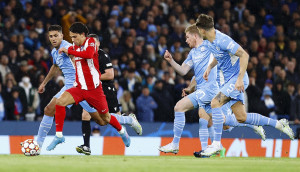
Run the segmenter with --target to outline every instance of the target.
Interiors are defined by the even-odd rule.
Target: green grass
[[[253,171],[270,171],[274,172],[276,171],[285,172],[300,171],[300,159],[280,158],[217,158],[219,157],[212,158],[200,159],[192,157],[176,156],[144,157],[146,156],[49,156],[27,157],[23,155],[0,155],[0,172],[5,172],[9,171],[18,172],[61,172],[59,171],[68,172],[73,172],[77,171],[86,172],[99,172],[103,171],[107,172],[111,171],[116,172],[120,171],[123,172],[147,172],[145,171],[154,172],[165,171],[177,172],[194,171],[201,172],[201,170],[206,170],[202,172],[218,171],[220,172],[233,171],[240,171],[244,172]]]

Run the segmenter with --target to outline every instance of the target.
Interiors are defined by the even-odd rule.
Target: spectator
[[[155,112],[155,118],[154,116],[155,121],[162,121],[169,122],[173,121],[174,117],[174,114],[173,110],[174,106],[174,99],[166,89],[164,89],[164,82],[161,80],[159,80],[155,82],[154,90],[151,94],[151,95],[158,106],[156,110],[155,108],[154,114]]]
[[[153,110],[157,108],[157,105],[153,98],[149,95],[150,93],[149,89],[146,85],[142,90],[142,94],[137,98],[136,103],[137,107],[137,111],[138,119],[144,122],[153,122],[154,120],[154,114]]]
[[[4,55],[1,56],[0,70],[2,77],[2,79],[0,80],[5,81],[5,77],[7,74],[7,73],[11,72],[11,70],[9,66],[8,67],[9,61],[8,56],[4,54]]]
[[[288,115],[290,110],[291,99],[289,95],[286,91],[284,91],[283,87],[283,83],[281,82],[277,82],[275,85],[275,87],[273,93],[273,99],[275,103],[276,108],[275,110],[276,114],[281,115]]]
[[[293,83],[289,83],[287,86],[287,93],[289,94],[291,101],[295,98],[295,93],[294,95],[295,91],[295,84]]]
[[[248,98],[248,107],[250,112],[262,112],[263,107],[261,105],[260,100],[261,102],[261,97],[262,93],[260,89],[256,84],[256,82],[255,77],[251,76],[249,78],[249,85],[246,91]],[[264,114],[263,112],[262,114]]]
[[[122,96],[119,101],[121,105],[121,112],[127,114],[136,112],[135,111],[135,106],[132,100],[131,93],[128,91],[124,91]]]
[[[25,114],[26,120],[32,121],[34,120],[36,113],[35,115],[36,110],[38,107],[40,102],[38,93],[36,88],[32,87],[32,84],[30,82],[30,78],[28,76],[24,76],[19,84],[19,86],[25,90],[25,93],[26,97],[28,106],[28,111],[26,115]]]
[[[263,103],[267,110],[265,111],[268,113],[266,113],[269,117],[273,119],[277,119],[277,115],[275,113],[275,108],[276,110],[275,104],[272,98],[272,92],[270,88],[266,86],[263,91],[263,98],[262,96]]]
[[[273,37],[274,36],[276,32],[276,28],[274,24],[274,17],[271,15],[267,15],[265,18],[265,23],[262,27],[263,32],[263,36],[268,39],[269,38]]]
[[[295,124],[300,124],[300,85],[298,85],[297,90],[296,96],[295,97],[292,101],[291,106],[291,113],[292,121],[293,119]]]
[[[161,56],[163,56],[165,52],[167,49],[167,43],[166,45],[167,41],[165,36],[160,36],[158,40],[158,44],[156,48],[156,52]]]
[[[9,55],[8,53],[10,61],[8,65],[11,70],[15,76],[19,71],[19,59],[17,59],[17,51],[14,49],[10,49],[9,51]]]
[[[72,41],[69,35],[69,29],[72,24],[77,20],[80,22],[84,23],[85,25],[87,22],[87,21],[82,15],[78,14],[74,11],[71,11],[69,12],[65,15],[62,17],[61,21],[62,25],[62,29],[64,37],[64,41],[65,40],[69,42],[73,42]]]
[[[38,38],[38,33],[36,31],[32,30],[30,31],[29,32],[29,36],[25,37],[24,41],[24,45],[26,49],[30,50],[32,52],[35,50],[40,48],[41,44],[40,40]]]

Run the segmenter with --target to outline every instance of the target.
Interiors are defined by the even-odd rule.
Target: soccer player
[[[115,116],[121,124],[121,121],[126,124],[130,124],[131,126],[135,131],[138,135],[142,135],[142,128],[138,121],[137,120],[135,114],[131,113],[127,116],[122,116],[120,112],[118,99],[117,98],[117,91],[114,85],[113,78],[114,80],[114,74],[113,67],[111,62],[110,57],[104,50],[100,49],[100,42],[98,36],[95,34],[89,34],[88,37],[91,37],[95,39],[98,50],[99,57],[98,58],[99,63],[99,67],[101,74],[100,81],[101,79],[103,91],[106,97],[107,102],[108,104],[109,112],[117,114],[119,115],[115,115]],[[90,121],[91,117],[88,113],[84,113],[82,117],[82,129],[84,144],[76,147],[76,149],[78,153],[82,153],[86,155],[90,155],[91,154],[90,143],[90,136],[91,130]]]
[[[262,126],[269,125],[283,132],[288,135],[290,139],[294,139],[294,134],[286,119],[279,120],[279,121],[268,118],[256,113],[246,113],[244,105],[244,91],[247,87],[249,83],[248,76],[246,72],[249,56],[241,46],[228,36],[215,29],[213,18],[204,14],[200,14],[196,22],[196,25],[204,39],[208,40],[210,42],[209,47],[214,56],[213,60],[207,68],[203,76],[204,80],[210,80],[210,73],[219,62],[220,70],[223,71],[225,84],[220,90],[216,97],[214,97],[211,103],[213,124],[215,131],[215,135],[213,143],[207,147],[207,149],[200,154],[207,156],[210,156],[217,153],[221,150],[221,142],[220,144],[224,119],[222,115],[222,106],[230,101],[231,108],[239,123],[243,123]]]
[[[175,105],[174,109],[175,113],[174,126],[173,130],[174,132],[174,137],[172,142],[166,145],[159,148],[160,151],[168,153],[178,153],[179,149],[179,143],[181,136],[185,123],[185,112],[194,108],[199,107],[199,113],[200,117],[199,122],[199,134],[201,134],[200,138],[202,147],[205,148],[208,142],[203,140],[207,140],[209,135],[208,126],[207,128],[209,117],[207,113],[210,113],[210,102],[215,95],[217,94],[218,90],[218,85],[216,80],[216,76],[217,68],[212,69],[209,80],[205,81],[202,76],[206,68],[209,63],[213,58],[211,53],[207,47],[208,41],[203,41],[203,40],[196,26],[192,25],[187,27],[185,31],[186,35],[186,41],[188,45],[192,48],[188,55],[187,59],[183,62],[181,66],[174,61],[170,53],[166,50],[164,57],[171,65],[180,75],[186,75],[189,70],[193,68],[197,85],[196,91],[183,98]]]
[[[37,138],[37,142],[41,148],[45,139],[52,126],[53,121],[53,117],[55,113],[55,106],[57,98],[67,89],[73,87],[75,79],[75,70],[74,65],[70,57],[63,53],[63,54],[59,55],[57,50],[61,47],[69,48],[72,45],[63,39],[62,28],[58,25],[51,25],[48,29],[48,34],[50,42],[54,48],[51,53],[53,60],[53,64],[49,72],[44,80],[39,87],[38,90],[39,93],[44,93],[46,84],[53,78],[57,71],[61,70],[65,78],[65,85],[52,99],[49,104],[45,107],[44,111],[44,115],[39,128]],[[84,109],[82,114],[88,114],[93,116],[99,120],[103,120],[98,117],[98,112],[94,108],[90,107],[86,101],[84,101],[79,103]],[[127,121],[127,119],[121,119],[121,121]],[[50,146],[48,150],[53,150]],[[126,118],[125,116],[121,118]],[[127,123],[122,123],[125,124]]]
[[[265,132],[263,128],[264,127],[245,124],[239,123],[236,119],[230,108],[230,104],[228,103],[222,107],[222,110],[224,119],[223,130],[229,132],[235,127],[247,127],[253,129],[255,133],[256,133],[261,136],[261,137],[264,141],[266,138]],[[210,156],[202,156],[201,153],[203,152],[207,145],[208,141],[208,137],[204,137],[203,134],[203,126],[202,128],[200,124],[199,129],[199,136],[201,144],[201,148],[204,148],[198,152],[194,152],[194,156],[198,158],[206,158]],[[195,81],[193,78],[192,81],[189,86],[182,91],[182,96],[185,96],[189,93],[193,92],[195,89]],[[222,148],[220,152],[220,157],[225,157],[226,148]],[[213,141],[214,133],[215,132],[209,131],[209,136],[211,140],[211,142]],[[217,77],[218,84],[221,88],[222,86],[219,81],[220,76],[219,71]],[[211,114],[209,117],[209,122],[211,122]],[[213,127],[211,127],[212,129],[213,131]]]
[[[100,78],[101,74],[99,70],[98,56],[97,49],[95,42],[93,38],[87,38],[88,31],[87,27],[83,24],[78,22],[73,24],[70,28],[70,35],[74,44],[68,48],[62,47],[59,48],[58,53],[59,54],[65,53],[67,55],[73,55],[75,60],[75,64],[76,74],[75,80],[74,87],[67,89],[56,101],[55,109],[56,109],[55,119],[56,123],[56,134],[54,139],[49,146],[54,149],[55,146],[65,140],[62,133],[65,115],[66,115],[65,108],[68,105],[76,103],[77,104],[84,100],[85,100],[92,106],[100,113],[100,120],[94,119],[98,124],[103,125],[111,124],[118,131],[121,136],[125,146],[130,147],[130,139],[125,129],[120,124],[114,116],[111,116],[108,110],[106,99],[102,89]]]

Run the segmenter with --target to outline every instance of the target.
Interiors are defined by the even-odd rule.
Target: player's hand
[[[189,88],[184,88],[182,91],[182,97],[184,97],[188,95],[191,91],[191,89]]]
[[[166,61],[171,62],[173,59],[171,53],[167,50],[166,49],[164,56],[165,60],[168,60]]]
[[[208,68],[207,68],[203,75],[203,78],[207,81],[208,81],[208,77],[209,75],[211,70]]]
[[[39,92],[40,94],[44,92],[45,90],[45,85],[43,83],[39,86],[38,90],[38,94]]]
[[[237,90],[241,92],[242,92],[246,91],[244,89],[244,84],[242,79],[237,79],[237,80],[235,84],[235,90]]]
[[[68,50],[66,48],[62,47],[63,48],[60,48],[58,52],[59,54],[63,53],[68,54]]]

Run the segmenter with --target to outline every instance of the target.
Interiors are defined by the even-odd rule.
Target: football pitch
[[[252,171],[270,171],[274,172],[276,171],[285,172],[300,171],[300,159],[280,158],[221,158],[217,157],[213,158],[198,159],[191,156],[162,156],[156,157],[134,156],[58,156],[48,156],[48,155],[33,157],[26,157],[23,155],[0,155],[0,172],[5,172],[9,171],[16,172],[61,172],[59,171],[68,172],[73,172],[77,171],[86,172],[98,172],[102,171],[109,172],[109,171],[116,172],[157,172],[161,171],[164,172],[169,171],[173,172],[198,171],[202,170],[209,171],[219,171],[217,172],[226,171],[241,171],[245,172]]]

